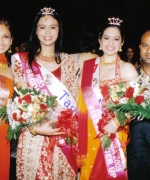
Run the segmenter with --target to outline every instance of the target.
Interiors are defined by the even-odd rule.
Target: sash
[[[40,91],[45,94],[49,95],[53,95],[57,96],[57,100],[60,105],[64,108],[66,109],[68,108],[72,109],[75,114],[77,110],[77,105],[75,101],[70,93],[64,85],[51,73],[42,65],[38,62],[38,64],[35,59],[32,64],[32,70],[28,64],[27,59],[27,52],[21,52],[16,54],[15,53],[14,57],[19,60],[20,59],[25,75],[30,86],[30,87],[35,88],[35,89]],[[64,143],[63,139],[60,139],[59,144],[60,142],[60,146],[59,146],[66,157],[69,163],[75,172],[76,174],[77,172],[77,168],[75,159],[73,155],[74,154],[76,153],[75,147],[71,146],[70,148],[68,145],[64,145]],[[62,143],[62,147],[61,145]]]
[[[40,91],[45,94],[57,96],[57,100],[61,106],[65,108],[65,109],[69,108],[73,110],[76,114],[77,110],[77,106],[76,102],[70,93],[64,85],[50,72],[42,65],[38,62],[38,63],[35,61],[34,60],[32,65],[33,71],[30,67],[27,62],[27,52],[23,52],[13,55],[17,58],[15,59],[18,59],[18,54],[21,61],[22,66],[28,82],[30,86],[31,87],[35,88],[35,89]]]
[[[97,88],[99,85],[99,79],[96,77],[99,77],[99,63],[100,61],[98,57],[96,60],[89,60],[84,62],[83,70],[82,81],[81,87],[85,102],[86,105],[91,119],[94,127],[97,134],[99,134],[98,128],[97,124],[101,118],[102,112],[102,108],[101,106],[102,96],[99,89],[99,92]],[[126,174],[125,174],[123,162],[124,162],[125,156],[123,159],[123,151],[121,147],[120,142],[116,136],[112,141],[111,145],[107,151],[103,151],[103,155],[104,157],[107,170],[107,175],[110,180],[115,178],[123,180],[127,180]],[[95,173],[96,175],[97,168],[96,164],[100,164],[98,157],[98,153],[94,163],[94,167],[92,168],[91,177],[93,177]]]

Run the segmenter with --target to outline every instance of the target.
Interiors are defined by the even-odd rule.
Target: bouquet
[[[20,89],[15,88],[14,87],[15,91],[13,98],[9,99],[7,105],[7,110],[9,125],[8,132],[8,136],[7,134],[8,139],[17,139],[17,138],[19,135],[22,128],[24,127],[32,124],[41,122],[49,112],[53,112],[55,107],[55,104],[56,96],[51,96],[51,97],[41,93],[41,92],[34,89],[33,90],[29,89],[24,89],[18,88]]]
[[[136,117],[141,120],[145,118],[150,120],[150,81],[150,76],[145,79],[144,79],[141,74],[136,80],[132,81],[128,84],[128,83],[121,82],[117,84],[109,86],[109,100],[104,104],[103,105],[103,112],[102,117],[98,124],[98,127],[100,132],[98,136],[101,140],[101,145],[103,149],[107,149],[110,145],[111,144],[111,140],[114,138],[114,134],[113,134],[109,137],[105,134],[103,129],[106,124],[112,119],[116,117],[117,117],[118,120],[121,127],[125,126],[129,121],[130,120],[137,118]]]
[[[61,111],[61,112],[59,116],[58,115],[58,120],[54,125],[55,128],[57,128],[61,127],[61,131],[65,133],[64,134],[58,137],[58,141],[62,139],[64,139],[66,144],[70,146],[72,145],[76,145],[77,143],[77,132],[78,128],[77,124],[78,122],[77,115],[73,113],[74,112],[70,109],[65,109],[67,110]]]
[[[121,83],[115,86],[120,87],[120,91],[118,91],[119,88],[114,90],[114,87],[110,86],[110,94],[111,102],[109,102],[106,106],[108,110],[113,112],[113,113],[118,119],[118,120],[122,127],[123,126],[126,124],[126,120],[130,117],[130,119],[135,119],[133,118],[137,117],[142,120],[142,119],[147,118],[145,119],[150,119],[150,81],[150,77],[148,77],[145,79],[140,75],[136,81],[131,81],[128,86],[122,83]]]

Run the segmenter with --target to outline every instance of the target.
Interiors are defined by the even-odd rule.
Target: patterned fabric
[[[119,82],[123,82],[123,78],[121,77],[120,68],[120,58],[117,58],[116,63],[115,74],[115,78],[106,80],[100,81],[100,86],[101,92],[103,96],[103,101],[107,101],[109,99],[109,95],[108,97],[109,93],[109,86],[115,84],[117,84]]]
[[[106,86],[107,86],[118,83],[119,82],[123,81],[123,78],[121,77],[120,68],[120,58],[117,58],[116,63],[115,74],[115,78],[107,80],[100,81],[100,85],[101,87]]]
[[[1,162],[0,171],[0,179],[5,180],[9,180],[9,176],[10,160],[10,145],[9,140],[8,142],[6,138],[8,129],[8,124],[6,124],[6,123],[1,126],[0,127],[0,164]],[[0,75],[0,107],[4,106],[9,98],[13,95],[13,81],[10,79],[4,76]]]
[[[21,134],[18,141],[17,156],[17,179],[20,180],[74,180],[76,175],[72,168],[68,162],[67,159],[61,150],[56,144],[56,140],[55,137],[47,136],[42,136],[38,135],[34,136],[30,133],[28,129],[24,129],[21,133]],[[60,72],[61,72],[61,76],[60,78],[62,83],[65,85],[75,99],[77,96],[77,80],[76,73],[78,69],[78,65],[69,55],[65,54],[61,54],[61,60],[62,58],[61,67],[61,71],[59,69],[55,71],[54,70],[54,75],[59,76]],[[13,65],[14,69],[13,70],[15,78],[16,76],[15,81],[15,82],[19,82],[17,80],[25,77],[24,73],[21,66],[21,62],[19,60],[15,60]]]
[[[95,129],[92,122],[90,118],[88,118],[88,141],[87,145],[88,147],[88,151],[87,156],[85,160],[85,164],[83,167],[82,165],[80,179],[83,180],[87,180],[91,179],[96,180],[107,180],[108,178],[107,176],[106,178],[107,172],[105,161],[103,154],[103,151],[100,147],[100,152],[99,150],[100,155],[99,162],[99,166],[103,168],[101,168],[97,167],[96,170],[94,177],[92,177],[90,176],[93,169],[94,162],[97,155],[100,144],[100,142],[98,138],[96,140],[95,138],[97,135],[95,131]],[[123,78],[121,77],[120,68],[120,59],[118,58],[116,62],[115,73],[115,78],[107,80],[101,81],[100,82],[100,89],[103,96],[103,100],[105,100],[109,99],[109,86],[117,83],[123,81]]]

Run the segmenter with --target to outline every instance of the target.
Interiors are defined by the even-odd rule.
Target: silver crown
[[[109,22],[109,24],[116,25],[120,26],[121,22],[123,22],[123,20],[121,20],[118,18],[117,18],[111,17],[113,18],[108,18]]]
[[[46,8],[41,9],[42,15],[47,15],[45,16],[49,15],[52,15],[55,10],[56,9],[48,8],[44,7]]]

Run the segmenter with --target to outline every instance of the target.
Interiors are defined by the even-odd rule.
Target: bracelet
[[[35,124],[32,124],[28,126],[28,128],[31,134],[36,135],[37,135],[37,132],[34,130]]]
[[[112,122],[119,128],[121,125],[117,118],[116,117],[112,119]]]

